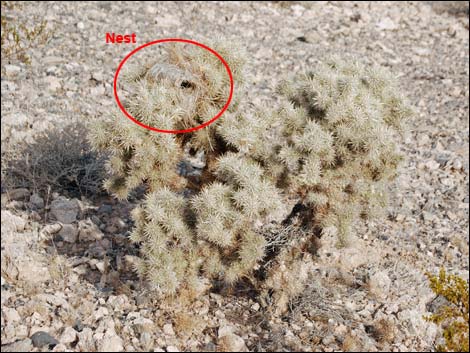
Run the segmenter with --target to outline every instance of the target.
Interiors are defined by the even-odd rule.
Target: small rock
[[[24,188],[18,188],[8,192],[9,198],[12,200],[18,201],[22,201],[26,200],[30,197],[30,193],[28,189]]]
[[[40,234],[42,239],[47,239],[52,235],[56,234],[56,233],[60,232],[63,227],[64,226],[58,223],[54,223],[56,224],[51,224],[47,225],[41,230]]]
[[[140,334],[152,332],[154,328],[154,324],[152,320],[145,318],[138,318],[133,321],[133,327],[135,331],[136,332]]]
[[[99,86],[92,87],[90,90],[90,94],[93,96],[97,96],[104,95],[106,91],[105,87],[102,85],[97,85]]]
[[[78,332],[82,332],[84,328],[84,326],[80,320],[78,319],[77,319],[74,324],[73,329],[77,331]]]
[[[78,338],[77,348],[81,351],[95,351],[96,349],[95,345],[95,341],[93,338],[93,331],[89,328],[87,327],[77,334]]]
[[[104,317],[108,316],[109,314],[108,308],[102,306],[98,308],[93,315],[95,321],[97,321]]]
[[[51,349],[56,346],[59,342],[53,337],[46,332],[42,331],[38,331],[31,336],[31,340],[34,347],[39,348],[46,346],[50,349]]]
[[[33,350],[33,347],[31,339],[27,338],[26,339],[20,340],[13,343],[8,344],[4,345],[1,346],[1,351],[4,352],[29,352]]]
[[[104,77],[102,72],[92,72],[92,77],[95,81],[100,82],[104,81]]]
[[[27,125],[29,120],[28,118],[24,113],[20,112],[14,112],[16,113],[6,114],[2,116],[2,127],[4,124],[7,125],[18,127],[22,127]],[[3,134],[3,129],[2,131],[2,136]]]
[[[379,298],[385,298],[387,295],[389,291],[391,283],[391,281],[389,277],[385,272],[381,271],[380,271],[371,276],[370,280],[369,281],[369,286],[370,292],[374,295]]]
[[[61,87],[61,83],[59,79],[57,77],[51,76],[47,76],[44,78],[44,82],[49,92],[54,93],[58,91]]]
[[[10,76],[17,75],[21,70],[22,69],[18,66],[14,65],[5,65],[4,67],[6,75]]]
[[[247,352],[248,350],[243,339],[239,336],[232,333],[219,338],[218,343],[218,351],[227,352]]]
[[[376,25],[379,29],[386,30],[394,30],[399,28],[399,27],[393,20],[388,17],[385,17],[376,24]]]
[[[103,238],[103,234],[101,230],[89,219],[82,221],[79,222],[79,241],[97,241],[102,239]]]
[[[228,325],[224,325],[224,326],[219,327],[218,332],[218,338],[220,338],[226,335],[234,333],[234,329],[233,326]]]
[[[447,306],[449,305],[449,301],[444,297],[440,295],[437,295],[439,296],[433,298],[430,302],[426,303],[426,310],[432,313],[435,313],[439,311],[443,306]]]
[[[157,24],[160,26],[165,27],[169,27],[173,26],[175,27],[180,26],[181,22],[180,21],[177,17],[170,14],[165,14],[165,16],[157,19]]]
[[[64,224],[58,234],[59,235],[60,235],[63,240],[64,241],[70,243],[75,243],[78,237],[78,233],[79,233],[78,229],[75,225],[71,224]]]
[[[69,200],[64,197],[60,196],[52,202],[50,207],[52,215],[56,218],[56,220],[62,223],[67,224],[74,222],[77,218],[80,208],[78,203],[76,199]]]
[[[24,230],[27,223],[22,217],[18,216],[7,210],[1,210],[1,220],[2,230],[8,231],[7,230],[20,232]]]
[[[21,318],[17,311],[13,308],[4,307],[2,310],[2,319],[4,319],[9,323],[20,322],[21,320]]]
[[[180,352],[180,351],[177,347],[173,346],[168,346],[166,349],[167,352]]]
[[[98,209],[98,213],[111,213],[112,211],[112,206],[108,204],[105,204],[101,205]]]
[[[68,344],[76,341],[77,337],[77,333],[74,328],[70,327],[66,327],[62,334],[60,338],[60,342],[64,344]]]
[[[35,193],[31,195],[30,199],[30,203],[34,208],[38,209],[42,209],[44,206],[44,199],[41,197],[36,193]]]
[[[163,331],[166,335],[173,336],[175,335],[175,332],[174,332],[172,324],[165,324],[163,327]]]
[[[106,265],[104,261],[100,261],[95,264],[95,265],[98,270],[102,273],[105,273],[106,269]]]
[[[83,30],[85,28],[85,24],[82,22],[78,22],[76,26],[77,26],[78,29]]]
[[[123,344],[123,342],[121,338],[115,334],[110,336],[105,335],[103,339],[99,344],[98,351],[103,352],[119,352],[123,350],[124,349]]]
[[[329,346],[335,343],[335,339],[334,335],[329,335],[325,336],[322,340],[322,344],[326,345],[324,346]]]
[[[115,231],[119,231],[125,228],[126,227],[126,223],[120,218],[118,217],[114,217],[108,222],[108,226],[112,226]]]
[[[59,343],[59,344],[55,346],[52,350],[52,352],[64,352],[68,351],[67,346],[65,344]]]
[[[144,351],[150,351],[150,350],[153,346],[153,340],[151,335],[149,332],[145,332],[141,334],[140,339],[140,343]]]

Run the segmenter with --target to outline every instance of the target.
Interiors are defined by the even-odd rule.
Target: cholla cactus
[[[263,164],[272,181],[312,211],[305,215],[305,221],[324,232],[333,232],[338,234],[341,243],[345,243],[356,219],[370,217],[380,213],[386,202],[386,185],[395,174],[401,157],[395,145],[395,134],[401,131],[404,122],[412,113],[400,95],[392,77],[385,71],[376,67],[368,68],[356,63],[350,63],[332,59],[323,64],[316,70],[281,83],[279,91],[290,100],[270,115],[266,122],[272,130],[270,134],[258,129],[241,133],[232,122],[224,122],[217,128],[227,141],[240,151]],[[263,120],[255,116],[253,120],[256,126],[263,124]],[[239,125],[250,126],[250,118]]]
[[[159,293],[166,295],[182,291],[196,293],[214,279],[234,283],[245,276],[266,293],[274,291],[274,300],[282,306],[286,304],[289,297],[299,294],[308,276],[319,237],[326,232],[337,234],[341,244],[345,243],[356,220],[376,214],[384,206],[386,184],[395,173],[400,158],[394,142],[395,136],[411,113],[401,97],[390,75],[378,68],[371,68],[331,59],[316,70],[280,84],[280,91],[286,98],[280,107],[249,114],[237,113],[238,101],[232,106],[231,111],[211,126],[193,133],[177,136],[149,132],[119,117],[111,122],[102,122],[92,131],[91,138],[96,148],[110,150],[109,168],[114,175],[105,186],[120,198],[126,197],[131,189],[144,182],[150,187],[146,200],[133,214],[136,226],[130,238],[141,245],[142,258],[135,268]],[[173,48],[162,61],[128,72],[126,82],[132,89],[125,107],[146,124],[176,130],[200,124],[224,104],[227,92],[223,66],[212,56],[189,50],[179,51]],[[204,157],[197,173],[182,173],[177,167],[189,152]],[[222,48],[217,48],[233,69],[239,97],[242,60]]]
[[[146,125],[168,130],[179,130],[197,126],[213,117],[223,106],[228,98],[229,88],[229,79],[224,66],[213,54],[195,47],[179,50],[173,46],[160,61],[141,66],[131,66],[123,75],[122,87],[129,93],[123,104],[129,113]],[[122,116],[116,109],[111,118],[96,123],[91,130],[90,141],[96,149],[109,151],[111,155],[107,166],[112,176],[106,183],[105,188],[120,198],[126,198],[131,190],[146,181],[151,191],[167,186],[181,188],[186,184],[186,180],[178,175],[176,166],[183,157],[185,149],[193,148],[209,151],[213,160],[220,152],[213,125],[184,136],[155,133],[142,128]],[[232,55],[223,48],[216,48],[229,64],[238,86],[243,83],[241,72],[242,60]],[[230,109],[236,109],[238,98],[236,94]]]

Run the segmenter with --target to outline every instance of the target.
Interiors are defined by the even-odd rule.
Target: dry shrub
[[[83,124],[76,122],[53,130],[40,133],[33,143],[25,143],[15,146],[10,146],[2,151],[2,186],[9,188],[25,187],[41,193],[50,189],[68,193],[72,196],[89,196],[99,194],[103,191],[101,186],[105,175],[103,166],[104,156],[90,150],[86,135],[86,129]]]

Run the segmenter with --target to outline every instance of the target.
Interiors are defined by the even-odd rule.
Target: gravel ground
[[[138,198],[120,203],[107,196],[76,199],[66,189],[37,194],[33,188],[11,188],[2,180],[2,229],[1,336],[2,350],[104,351],[135,350],[169,351],[199,350],[280,351],[357,351],[428,351],[439,341],[439,329],[421,318],[434,309],[424,272],[435,272],[442,267],[468,278],[469,148],[469,37],[468,4],[413,2],[312,2],[209,2],[203,3],[31,2],[7,15],[30,24],[45,18],[53,36],[46,45],[30,49],[31,65],[2,59],[1,100],[1,151],[14,150],[24,142],[38,143],[40,132],[48,133],[71,122],[98,119],[113,108],[112,81],[117,65],[130,50],[148,41],[170,37],[189,38],[206,44],[219,40],[236,42],[246,51],[248,92],[244,104],[274,104],[276,82],[294,72],[307,69],[330,54],[359,58],[363,62],[385,65],[398,76],[403,91],[417,111],[401,146],[407,158],[394,185],[387,220],[362,226],[348,248],[336,249],[333,239],[324,239],[311,285],[304,296],[293,301],[290,312],[281,316],[269,312],[247,292],[207,294],[194,303],[155,302],[131,271],[136,248],[127,242],[130,212]],[[106,45],[105,32],[136,33],[137,44]]]

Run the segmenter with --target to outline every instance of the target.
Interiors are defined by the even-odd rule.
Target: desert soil
[[[469,36],[468,5],[416,2],[261,2],[148,3],[140,2],[29,2],[8,12],[9,17],[30,24],[45,19],[52,34],[49,43],[29,49],[31,65],[2,57],[1,100],[1,151],[14,150],[27,143],[34,147],[41,133],[49,134],[74,121],[82,123],[105,116],[115,104],[111,85],[117,65],[135,46],[157,39],[172,37],[189,38],[206,44],[221,41],[235,42],[246,51],[248,92],[244,104],[273,104],[277,99],[274,86],[291,73],[308,69],[331,54],[386,66],[398,77],[403,92],[417,111],[400,145],[406,157],[392,191],[386,219],[360,226],[349,246],[338,250],[333,239],[323,239],[311,283],[304,296],[293,301],[290,310],[281,316],[271,312],[244,289],[209,293],[193,303],[154,300],[132,271],[133,258],[139,251],[126,240],[132,225],[128,214],[138,201],[138,197],[121,203],[106,195],[77,196],[64,189],[39,192],[32,186],[23,188],[2,182],[1,213],[2,230],[1,325],[2,351],[180,351],[194,350],[287,351],[430,351],[440,340],[440,328],[422,319],[439,305],[428,285],[424,272],[436,273],[441,268],[468,278],[469,152]],[[136,33],[137,44],[106,45],[105,32]],[[66,143],[67,135],[56,134]]]

